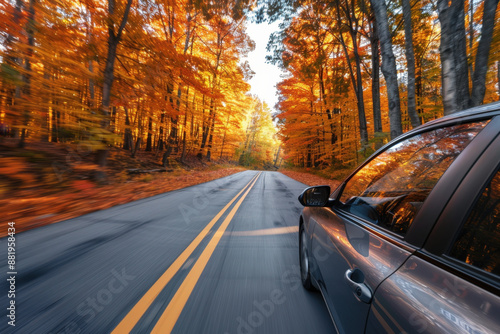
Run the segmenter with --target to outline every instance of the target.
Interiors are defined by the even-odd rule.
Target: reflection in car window
[[[484,270],[500,276],[500,171],[497,171],[496,175],[486,187],[475,205],[452,248],[450,255],[457,259]]]
[[[489,121],[484,121],[475,123],[461,124],[435,130],[420,134],[405,140],[391,147],[373,159],[353,176],[347,183],[340,198],[344,209],[382,227],[401,235],[405,234],[425,199],[444,172],[469,143]]]

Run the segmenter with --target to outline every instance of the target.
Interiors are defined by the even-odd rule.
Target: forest
[[[411,0],[391,1],[339,0],[332,1],[276,1],[273,6],[260,9],[259,17],[264,20],[281,20],[281,31],[274,33],[268,45],[269,61],[287,70],[289,74],[278,86],[280,99],[278,116],[281,139],[286,150],[286,157],[291,164],[303,167],[337,169],[357,165],[383,144],[403,133],[428,121],[471,107],[500,100],[500,40],[498,0],[475,0]]]
[[[154,152],[160,163],[167,166],[173,157],[182,162],[188,156],[196,156],[202,159],[228,160],[247,164],[272,160],[279,145],[269,107],[254,96],[248,95],[249,85],[246,81],[253,73],[243,59],[254,47],[244,30],[251,3],[224,1],[213,3],[194,1],[93,1],[64,1],[18,0],[4,2],[0,5],[1,39],[1,81],[0,118],[3,134],[17,139],[20,147],[31,141],[75,144],[95,152],[100,165],[105,166],[108,148],[121,147],[133,156],[140,150]]]
[[[1,136],[14,138],[20,148],[31,142],[65,143],[95,151],[96,164],[104,168],[110,147],[125,150],[133,157],[140,151],[151,152],[164,168],[174,159],[182,163],[190,156],[206,161],[228,161],[246,166],[277,167],[281,165],[332,170],[353,167],[391,139],[430,120],[474,106],[500,100],[500,40],[498,0],[400,0],[396,1],[364,0],[307,1],[303,0],[229,0],[215,1],[193,0],[58,0],[5,0],[0,5],[0,112]],[[277,85],[278,105],[270,106],[250,93],[248,81],[254,74],[246,58],[255,45],[245,30],[248,20],[259,22],[279,22],[280,30],[273,33],[268,43],[267,61],[283,69],[282,81]]]

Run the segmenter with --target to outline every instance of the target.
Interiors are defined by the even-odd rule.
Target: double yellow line
[[[134,327],[156,298],[182,266],[220,218],[244,191],[244,193],[217,230],[175,294],[153,329],[152,333],[170,333],[175,325],[185,305],[205,267],[228,226],[241,204],[248,194],[256,182],[261,172],[252,178],[246,186],[218,213],[172,264],[129,312],[113,331],[112,334],[116,334],[129,333]]]

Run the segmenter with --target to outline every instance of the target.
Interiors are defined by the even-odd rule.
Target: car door
[[[311,254],[314,259],[313,274],[317,279],[337,328],[342,333],[360,333],[364,332],[374,292],[379,285],[402,265],[416,250],[416,246],[405,239],[409,230],[419,233],[417,229],[411,228],[414,221],[418,220],[418,214],[425,200],[443,174],[489,121],[485,120],[432,129],[409,136],[395,143],[374,157],[348,179],[336,195],[335,205],[331,208],[314,208],[311,212],[314,228],[311,244]]]
[[[500,154],[500,137],[497,137],[477,161],[446,206],[423,248],[415,253],[398,271],[385,280],[377,290],[368,320],[367,333],[405,332],[410,333],[500,333],[500,243]]]

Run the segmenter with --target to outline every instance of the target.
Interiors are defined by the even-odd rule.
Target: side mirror
[[[330,201],[329,196],[331,191],[329,186],[316,186],[307,188],[299,195],[298,199],[300,203],[304,206],[313,207],[323,207],[328,205]]]

